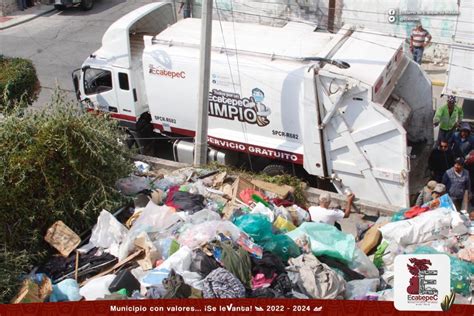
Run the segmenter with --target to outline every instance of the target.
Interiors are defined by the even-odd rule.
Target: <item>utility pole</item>
[[[194,156],[194,166],[200,166],[207,163],[207,147],[208,125],[208,102],[209,88],[211,53],[212,29],[212,20],[213,0],[203,0],[202,3],[201,30],[200,72],[199,85],[199,104],[197,116],[197,126],[195,139]]]

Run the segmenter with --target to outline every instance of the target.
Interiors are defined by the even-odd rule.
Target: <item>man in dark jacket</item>
[[[438,148],[434,149],[430,155],[428,162],[428,167],[432,174],[432,179],[439,183],[442,181],[443,176],[446,171],[454,165],[454,155],[453,151],[449,147],[448,140],[441,140]]]
[[[447,171],[446,172],[443,177],[443,183],[446,187],[447,192],[451,198],[458,211],[462,210],[462,205],[466,192],[466,190],[469,195],[471,186],[469,174],[464,168],[464,159],[460,157],[456,158],[454,166]]]
[[[469,153],[470,151],[474,149],[474,138],[471,134],[471,128],[468,122],[463,122],[460,127],[460,131],[455,133],[453,137],[453,149],[456,155],[457,156],[465,158]]]

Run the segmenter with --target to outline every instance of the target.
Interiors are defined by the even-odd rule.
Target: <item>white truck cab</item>
[[[211,159],[226,162],[258,157],[272,164],[279,163],[286,166],[303,168],[308,174],[331,181],[340,194],[348,188],[360,198],[378,203],[404,207],[409,206],[409,195],[418,190],[421,184],[413,175],[426,160],[426,143],[433,140],[432,118],[433,114],[431,83],[421,68],[403,53],[403,39],[390,37],[367,30],[345,27],[336,34],[318,32],[314,26],[298,23],[290,23],[283,27],[214,21],[213,29],[209,105],[209,141]],[[89,57],[74,75],[78,97],[88,109],[108,112],[123,123],[136,136],[145,124],[157,135],[174,137],[174,159],[192,163],[192,139],[195,135],[198,100],[200,19],[185,19],[177,22],[171,4],[153,3],[131,12],[111,25],[104,35],[101,48]]]

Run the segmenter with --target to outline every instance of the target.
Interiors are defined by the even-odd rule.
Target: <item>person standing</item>
[[[456,158],[454,166],[451,168],[444,174],[442,183],[446,186],[447,192],[451,198],[458,211],[460,211],[462,207],[463,201],[466,195],[469,196],[471,190],[471,186],[469,174],[464,168],[464,158],[460,157]]]
[[[456,132],[453,137],[453,150],[457,156],[466,158],[470,151],[474,149],[474,138],[471,134],[471,128],[469,123],[465,122],[460,125],[459,132]]]
[[[453,151],[449,147],[448,140],[441,140],[438,147],[432,151],[429,157],[428,162],[428,168],[431,172],[431,176],[436,182],[440,183],[445,172],[454,165],[455,158]]]
[[[410,38],[410,49],[413,55],[413,60],[421,66],[424,48],[430,44],[432,38],[428,31],[423,28],[421,22],[418,22],[415,28],[412,30]]]
[[[432,180],[427,183],[427,184],[420,192],[416,201],[415,205],[417,206],[421,206],[426,203],[432,200],[433,199],[432,196],[433,191],[438,183],[436,181]]]
[[[451,146],[453,133],[455,128],[459,125],[463,118],[463,112],[462,108],[456,105],[456,97],[452,96],[448,96],[447,100],[447,104],[442,106],[437,109],[433,119],[433,124],[435,127],[439,125],[438,141],[442,139],[448,140]]]
[[[23,11],[28,8],[27,4],[27,0],[17,0],[19,9],[22,11]]]
[[[347,195],[347,200],[346,207],[344,211],[337,209],[329,209],[330,204],[331,200],[329,193],[322,193],[319,197],[319,206],[311,206],[308,210],[310,214],[311,221],[316,222],[324,223],[336,226],[341,231],[340,225],[336,222],[338,221],[349,217],[352,205],[354,198],[354,194]]]

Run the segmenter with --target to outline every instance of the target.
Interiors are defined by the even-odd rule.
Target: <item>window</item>
[[[125,90],[129,90],[129,86],[128,75],[125,73],[120,73],[118,74],[119,82],[120,89]]]
[[[107,91],[112,89],[112,75],[110,71],[105,70],[101,69],[89,68],[85,71],[84,78],[84,90],[87,95],[95,94]]]

